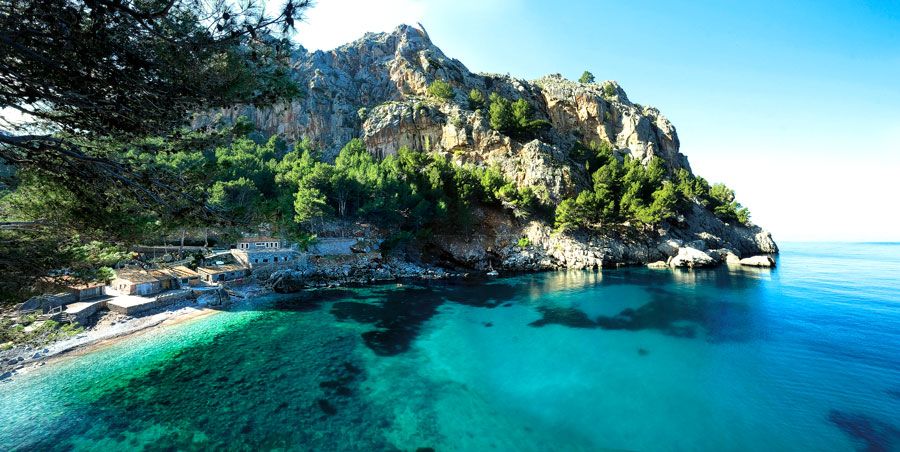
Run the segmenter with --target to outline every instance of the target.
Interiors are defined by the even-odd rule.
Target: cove
[[[221,314],[151,331],[87,354],[60,361],[0,384],[0,449],[17,451],[158,450],[385,450],[524,450],[529,451],[660,450],[898,450],[900,441],[900,298],[900,247],[889,244],[785,244],[776,269],[651,270],[634,268],[597,272],[570,271],[517,276],[486,281],[459,281],[332,289],[260,299]]]

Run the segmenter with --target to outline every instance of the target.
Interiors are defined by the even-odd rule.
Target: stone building
[[[250,272],[248,267],[240,264],[224,264],[210,267],[199,267],[198,270],[200,280],[207,282],[216,282],[229,281],[247,276]]]
[[[296,259],[295,252],[288,248],[283,246],[281,240],[270,237],[247,237],[238,241],[235,248],[230,251],[234,261],[250,269],[262,266],[282,266],[291,264]]]
[[[150,295],[158,293],[162,290],[162,281],[158,277],[143,269],[131,268],[115,270],[115,277],[109,285],[111,291],[124,295]]]
[[[281,249],[281,243],[280,239],[264,236],[251,236],[249,237],[245,237],[239,240],[236,245],[236,249],[241,250],[253,251],[266,250],[272,250]]]

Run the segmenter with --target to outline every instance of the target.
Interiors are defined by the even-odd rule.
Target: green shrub
[[[483,108],[485,104],[485,100],[483,95],[480,91],[476,89],[472,89],[468,96],[468,102],[470,110],[479,110]]]
[[[365,107],[363,107],[359,109],[357,113],[360,120],[360,121],[364,121],[367,119],[368,113],[368,109]]]
[[[715,183],[710,187],[709,192],[710,206],[715,214],[722,219],[736,221],[742,224],[748,224],[750,215],[749,210],[736,201],[734,191],[721,183]]]
[[[531,245],[530,241],[527,237],[523,237],[518,240],[517,245],[519,247],[524,249],[525,248]]]
[[[528,101],[524,99],[519,99],[515,102],[511,102],[507,99],[493,92],[490,97],[491,102],[489,108],[490,124],[493,129],[510,136],[517,138],[526,138],[532,135],[539,130],[552,126],[548,121],[540,119],[531,119],[534,113],[534,109]]]
[[[536,208],[540,201],[534,190],[530,187],[526,187],[519,190],[518,194],[518,198],[517,205],[526,209],[532,209]]]
[[[585,84],[590,83],[594,83],[595,79],[594,75],[590,72],[585,70],[579,80],[579,83]]]
[[[615,89],[612,84],[608,84],[604,86],[603,90],[604,94],[608,97],[612,97],[616,94]]]
[[[428,88],[428,93],[433,96],[444,100],[448,100],[454,97],[453,90],[451,86],[448,83],[438,79],[433,82]]]
[[[518,200],[518,191],[514,183],[510,183],[505,185],[500,188],[499,193],[500,198],[508,202],[514,202]]]

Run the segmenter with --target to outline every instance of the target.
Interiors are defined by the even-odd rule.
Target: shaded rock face
[[[394,154],[403,146],[420,151],[443,153],[458,165],[496,166],[519,187],[534,187],[546,191],[546,200],[555,204],[591,186],[588,171],[569,157],[574,143],[607,142],[619,157],[630,156],[646,164],[655,156],[662,158],[670,171],[683,168],[690,172],[689,160],[681,153],[676,129],[657,109],[632,103],[615,80],[581,85],[556,74],[529,81],[498,74],[475,74],[434,45],[422,26],[401,25],[390,33],[369,33],[356,41],[326,52],[298,49],[293,60],[294,75],[305,94],[292,102],[263,108],[239,106],[219,112],[231,120],[247,115],[262,132],[281,135],[289,143],[306,136],[331,160],[353,137],[362,139],[370,153],[381,159]],[[778,251],[768,232],[757,227],[727,224],[697,203],[692,212],[651,230],[625,232],[616,230],[555,234],[547,224],[519,221],[506,212],[490,212],[477,208],[477,234],[440,235],[428,245],[432,256],[462,267],[480,269],[541,270],[559,268],[596,268],[664,261],[668,266],[684,247],[694,248],[715,263]],[[552,126],[529,140],[516,140],[492,129],[484,113],[469,106],[468,93],[475,88],[486,98],[493,92],[512,100],[525,99],[534,107],[535,118],[548,120]],[[453,97],[445,101],[428,96],[428,86],[439,78],[452,86]],[[324,278],[305,274],[292,280],[316,281]],[[529,238],[530,246],[517,247],[518,238]],[[198,126],[211,119],[207,116],[195,119]],[[357,279],[373,279],[365,271]]]

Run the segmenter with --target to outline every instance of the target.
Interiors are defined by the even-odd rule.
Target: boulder
[[[741,259],[737,254],[732,251],[729,251],[725,253],[725,260],[726,264],[740,264]]]
[[[670,262],[670,266],[675,267],[686,267],[690,268],[709,267],[716,265],[717,261],[707,253],[698,249],[689,247],[684,247],[679,249],[678,253]]]
[[[270,287],[277,293],[293,293],[302,290],[305,286],[302,272],[287,270],[281,270],[272,275],[272,276],[269,280]]]
[[[674,256],[678,254],[678,249],[683,245],[683,241],[672,239],[673,240],[668,240],[661,243],[656,248],[666,256]]]
[[[762,267],[775,267],[775,261],[772,257],[765,255],[759,255],[741,259],[739,261],[741,265],[749,266]]]
[[[667,262],[663,261],[657,261],[655,262],[649,263],[648,262],[647,267],[651,269],[664,269],[668,268]]]

